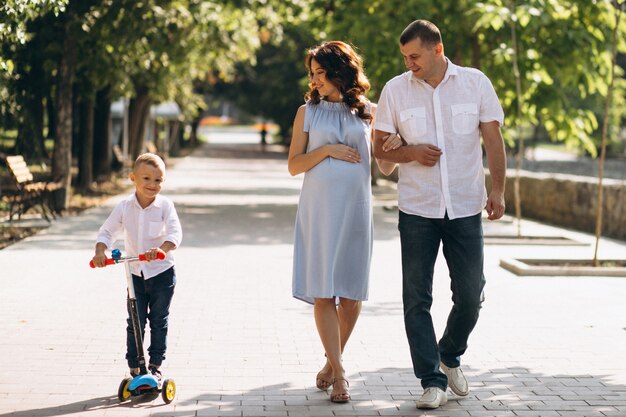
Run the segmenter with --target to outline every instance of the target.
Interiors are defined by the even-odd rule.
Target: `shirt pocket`
[[[161,235],[164,228],[164,223],[161,221],[150,221],[148,227],[148,233],[150,238],[155,238],[160,236]]]
[[[452,120],[453,131],[457,134],[472,134],[478,127],[478,107],[476,103],[465,103],[461,104],[456,104],[451,106]]]
[[[406,109],[400,112],[400,124],[404,130],[414,137],[419,137],[425,135],[427,132],[426,115],[426,111],[425,107],[418,107],[414,108]]]

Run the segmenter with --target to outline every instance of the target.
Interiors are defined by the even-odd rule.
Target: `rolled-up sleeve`
[[[388,84],[386,84],[382,91],[378,102],[374,127],[377,130],[390,133],[397,133],[397,131],[394,115],[394,107],[393,98]]]
[[[96,242],[105,244],[107,248],[111,248],[116,239],[116,238],[123,229],[123,222],[124,200],[123,202],[118,203],[114,209],[99,230]]]
[[[480,85],[481,100],[479,120],[484,123],[493,121],[497,121],[501,127],[504,122],[504,113],[500,102],[491,81],[483,74]]]
[[[166,236],[165,236],[164,240],[173,243],[178,248],[181,244],[183,235],[182,230],[181,224],[176,210],[174,204],[170,200],[166,200],[167,204],[164,211],[164,216]]]

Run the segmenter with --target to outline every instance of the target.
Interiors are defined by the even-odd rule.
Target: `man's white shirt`
[[[161,246],[165,241],[169,241],[178,247],[182,239],[182,228],[176,211],[173,202],[164,196],[157,195],[153,203],[144,209],[140,205],[134,193],[118,203],[100,229],[96,241],[105,244],[108,248],[112,248],[117,236],[124,230],[125,256],[136,256],[152,248]],[[172,251],[166,254],[166,259],[147,262],[131,262],[131,272],[136,275],[143,275],[145,279],[151,278],[165,271],[174,265],[174,257]]]
[[[483,73],[476,69],[457,66],[448,60],[448,67],[441,83],[435,88],[417,78],[409,71],[397,76],[388,82],[383,89],[378,105],[374,129],[386,132],[399,134],[409,145],[430,144],[439,147],[443,151],[439,161],[434,167],[427,167],[415,161],[399,164],[398,199],[399,209],[406,213],[429,218],[443,218],[446,213],[450,219],[466,217],[480,213],[485,206],[487,198],[484,181],[479,123],[496,121],[502,126],[504,118],[504,113],[491,82]]]

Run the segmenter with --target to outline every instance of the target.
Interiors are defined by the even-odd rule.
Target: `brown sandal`
[[[349,387],[349,381],[344,378],[335,378],[333,381],[333,392],[331,392],[330,397],[330,401],[334,403],[346,403],[350,401],[351,399],[350,395],[347,389],[343,392],[338,393],[334,393],[335,385],[336,380],[341,380],[345,381],[347,387]]]
[[[317,374],[316,379],[316,388],[322,391],[327,391],[330,386],[332,386],[332,381],[326,379],[322,377],[322,371],[321,371]]]

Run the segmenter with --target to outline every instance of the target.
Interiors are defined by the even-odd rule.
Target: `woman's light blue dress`
[[[316,298],[328,298],[339,297],[357,300],[367,300],[373,232],[371,194],[370,150],[371,146],[371,127],[367,120],[361,119],[343,103],[322,101],[318,105],[307,103],[304,121],[304,131],[309,133],[307,152],[328,144],[343,144],[357,149],[362,160],[358,163],[352,163],[328,157],[305,173],[298,208],[295,229],[293,271],[293,296],[312,304]]]

